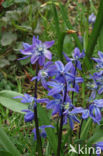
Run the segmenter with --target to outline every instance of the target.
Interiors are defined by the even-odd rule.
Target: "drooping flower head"
[[[40,135],[42,136],[40,137],[46,138],[47,136],[45,129],[46,128],[54,128],[54,126],[50,125],[43,125],[39,127],[40,131],[41,131]],[[32,132],[34,133],[34,140],[38,139],[37,138],[36,133],[36,128],[34,128]]]
[[[96,15],[95,17],[94,13],[93,13],[89,16],[88,21],[90,24],[94,24],[96,20]]]
[[[27,43],[23,43],[23,45],[24,49],[19,51],[24,55],[25,55],[25,57],[18,59],[20,60],[25,59],[29,57],[31,57],[31,64],[35,64],[38,60],[40,66],[44,65],[45,61],[45,57],[46,58],[50,60],[52,59],[52,55],[50,51],[47,49],[50,48],[54,43],[54,41],[47,41],[43,43],[44,42],[40,41],[38,37],[36,39],[35,36],[33,36],[33,38],[32,45],[30,45]]]
[[[24,121],[27,122],[31,122],[34,118],[34,112],[29,110],[23,110],[21,111],[26,112],[26,113],[24,117]]]
[[[30,96],[29,94],[25,93],[24,96],[17,96],[13,98],[15,99],[19,98],[23,100],[20,101],[23,103],[32,103],[34,101],[34,97]]]

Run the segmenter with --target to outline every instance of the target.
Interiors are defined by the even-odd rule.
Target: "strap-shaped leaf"
[[[25,113],[21,111],[28,108],[28,105],[26,104],[21,103],[20,100],[21,99],[14,99],[13,97],[19,96],[23,96],[23,95],[14,91],[4,90],[5,91],[1,91],[0,94],[0,104],[1,104],[5,107],[6,107],[11,110],[15,112],[21,113],[23,114]]]
[[[11,153],[11,155],[15,156],[13,155],[17,156],[20,156],[20,153],[14,145],[10,140],[9,138],[1,126],[0,127],[0,144],[5,150],[6,151],[10,153]]]

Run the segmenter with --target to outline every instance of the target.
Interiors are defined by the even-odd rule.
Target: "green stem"
[[[67,88],[67,83],[65,82],[64,94],[63,103],[61,115],[60,124],[59,132],[58,139],[58,143],[57,152],[57,156],[60,156],[61,150],[62,136],[63,124],[63,120],[64,114],[63,116],[64,108],[64,104],[66,100]]]
[[[38,154],[39,156],[43,156],[42,145],[40,134],[39,129],[38,115],[37,110],[37,102],[35,107],[34,105],[34,110],[35,118],[34,116],[35,124],[36,131],[37,141],[37,148]],[[34,97],[37,98],[37,78],[35,81],[35,88],[34,93]],[[36,66],[36,77],[38,75],[39,69],[39,65],[37,61]]]

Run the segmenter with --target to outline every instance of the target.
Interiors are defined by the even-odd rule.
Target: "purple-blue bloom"
[[[91,58],[98,63],[98,66],[96,67],[101,68],[103,69],[103,52],[99,51],[98,50],[98,54],[100,58]]]
[[[74,78],[74,75],[70,73],[68,73],[72,68],[73,64],[72,66],[72,62],[67,63],[64,67],[63,63],[60,61],[56,61],[55,63],[57,70],[56,74],[56,78],[55,79],[60,82],[64,83],[65,81],[66,80],[70,80],[68,79],[72,80],[70,79]]]
[[[66,100],[63,107],[63,97],[63,96],[59,94],[57,94],[53,96],[55,98],[46,104],[48,105],[45,107],[48,109],[52,109],[52,115],[59,114],[60,117],[61,115],[62,108],[64,107],[64,109],[68,109],[70,106],[70,108],[74,106],[71,104],[71,100],[67,94]]]
[[[92,24],[90,23],[94,24],[96,20],[96,17],[93,12],[89,17],[88,20],[89,23]]]
[[[85,109],[81,107],[74,107],[74,108],[71,112],[71,114],[77,114],[81,113],[82,115],[83,120],[84,119],[87,119],[89,116],[89,110],[87,109]]]
[[[73,58],[69,58],[64,52],[64,56],[67,62],[71,61],[74,62],[75,62],[76,67],[80,70],[82,70],[80,61],[78,60],[84,58],[85,56],[84,49],[81,54],[80,52],[80,49],[76,47],[74,50],[74,53],[72,54]]]
[[[53,46],[52,45],[54,44],[54,41],[47,41],[43,43],[44,42],[40,41],[38,37],[36,39],[35,36],[33,36],[32,45],[30,45],[27,43],[23,43],[23,45],[24,49],[19,51],[24,55],[26,55],[25,57],[18,59],[20,60],[27,59],[25,58],[31,57],[31,64],[35,64],[38,60],[40,66],[44,65],[45,61],[45,57],[46,58],[50,60],[52,59],[52,55],[50,51],[47,49]]]
[[[90,79],[94,80],[93,81],[92,83],[88,83],[88,88],[92,90],[89,100],[89,101],[95,99],[97,90],[98,88],[98,84],[96,80],[95,73],[92,77],[90,74]]]
[[[46,128],[54,128],[54,126],[50,125],[43,125],[39,127],[39,128],[41,132],[40,133],[41,137],[46,138],[47,136],[45,129]],[[34,140],[38,139],[37,138],[36,133],[36,128],[34,128],[32,132],[34,133]]]
[[[69,119],[69,124],[72,130],[74,129],[74,122],[76,122],[80,123],[80,122],[76,116],[75,114],[72,114],[70,109],[72,109],[70,108],[66,110],[65,110],[63,114],[64,114],[64,124],[67,124],[67,119]]]
[[[71,112],[71,114],[76,114],[81,113],[82,114],[82,118],[85,119],[87,119],[89,117],[93,119],[93,121],[99,124],[100,124],[100,122],[102,118],[101,112],[101,108],[103,108],[103,99],[99,99],[101,100],[94,100],[90,106],[89,105],[89,109],[85,109],[81,107],[75,107]]]
[[[47,89],[48,89],[47,82],[47,81],[49,77],[54,75],[55,73],[55,65],[53,65],[53,64],[50,60],[49,62],[45,63],[42,69],[40,70],[39,71],[38,76],[33,77],[31,80],[32,81],[36,79],[39,81],[41,80],[41,82],[44,88]]]
[[[13,98],[15,99],[19,98],[23,100],[20,101],[23,103],[32,103],[34,100],[34,98],[28,94],[25,93],[24,96],[17,96]]]
[[[24,121],[27,122],[31,122],[34,118],[34,112],[33,112],[29,110],[23,110],[21,111],[26,112],[26,113],[24,117]]]
[[[53,88],[49,90],[48,95],[48,96],[52,96],[61,92],[64,94],[65,83],[56,82],[52,81],[47,82],[47,85],[53,87]],[[67,91],[73,91],[77,92],[73,87],[72,89],[69,83],[67,85]]]

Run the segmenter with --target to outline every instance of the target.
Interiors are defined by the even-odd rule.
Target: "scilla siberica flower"
[[[23,110],[21,111],[26,112],[25,116],[24,117],[24,121],[27,122],[31,122],[34,118],[34,112],[30,110]]]
[[[40,70],[39,71],[38,76],[33,77],[31,80],[32,81],[36,79],[39,81],[41,80],[42,85],[46,90],[47,88],[48,90],[47,81],[49,77],[54,75],[55,71],[55,65],[53,65],[53,64],[50,60],[49,62],[45,63],[42,69]]]
[[[80,122],[76,116],[76,115],[71,113],[71,108],[72,110],[73,106],[71,103],[68,108],[68,109],[65,110],[63,114],[64,114],[64,119],[63,124],[67,124],[67,119],[69,119],[69,124],[72,130],[74,129],[74,122],[76,122],[80,123]]]
[[[25,57],[18,59],[20,60],[27,59],[25,58],[31,57],[31,64],[35,64],[38,60],[40,66],[44,65],[45,61],[45,57],[46,58],[50,60],[52,59],[52,55],[50,51],[47,49],[50,48],[54,43],[54,41],[47,41],[43,43],[43,42],[38,39],[38,36],[36,39],[35,36],[33,36],[32,45],[30,45],[27,43],[23,43],[23,45],[24,49],[19,51],[24,55],[26,55]]]
[[[34,99],[34,97],[30,96],[30,95],[25,93],[24,96],[17,96],[13,98],[15,99],[19,98],[23,100],[20,101],[23,103],[32,103]]]
[[[34,119],[35,115],[33,111],[33,110],[36,105],[36,103],[48,103],[49,101],[50,100],[46,98],[40,99],[38,99],[34,98],[34,102],[32,106],[33,107],[28,107],[28,109],[27,110],[23,110],[21,111],[26,113],[24,117],[24,121],[26,122],[30,122]]]
[[[61,92],[64,93],[65,83],[56,82],[50,81],[46,83],[48,84],[46,85],[53,87],[52,89],[49,89],[48,96],[52,96]],[[67,91],[71,91],[78,92],[73,88],[71,88],[71,87],[68,82],[67,87]]]
[[[89,16],[88,21],[90,24],[94,24],[96,20],[96,15],[95,17],[94,13],[93,13]]]
[[[98,63],[97,67],[100,68],[102,68],[103,70],[103,53],[100,51],[98,51],[98,54],[100,58],[91,58]]]
[[[74,50],[74,53],[72,54],[73,58],[69,58],[65,53],[63,53],[65,58],[67,62],[71,62],[70,61],[74,62],[79,70],[82,70],[80,61],[78,60],[84,58],[85,54],[83,49],[82,53],[81,54],[79,48],[76,47]]]
[[[56,61],[55,63],[57,70],[55,73],[56,73],[56,78],[55,79],[60,82],[63,82],[63,84],[65,80],[64,79],[68,80],[66,79],[70,80],[68,79],[72,80],[70,79],[75,78],[73,77],[75,76],[68,72],[71,70],[72,66],[72,62],[67,63],[64,67],[63,63],[60,61]]]
[[[18,96],[14,97],[15,99],[19,98],[23,100],[20,101],[23,103],[29,103],[30,105],[29,104],[28,109],[24,110],[21,111],[26,113],[24,117],[24,121],[27,122],[31,122],[34,118],[34,114],[33,110],[37,102],[38,103],[48,103],[49,101],[49,99],[45,98],[41,99],[37,99],[33,97],[28,94],[24,94],[24,96]]]
[[[46,128],[54,128],[54,126],[50,125],[43,125],[38,128],[41,130],[40,136],[41,134],[41,137],[46,138],[47,136],[45,129]],[[36,128],[34,128],[32,132],[34,133],[34,140],[38,139],[37,138],[36,133]]]
[[[68,95],[66,96],[66,100],[64,106],[63,105],[63,96],[60,94],[56,94],[52,97],[55,99],[49,101],[47,104],[46,108],[48,109],[52,109],[52,116],[56,114],[59,114],[57,115],[61,116],[62,107],[64,107],[64,109],[65,109],[71,106],[72,108],[73,106],[71,103],[71,101]],[[70,102],[71,105],[70,106],[68,105]]]
[[[89,96],[89,101],[95,99],[97,90],[98,88],[98,83],[97,83],[95,75],[91,76],[93,75],[90,75],[90,79],[94,80],[93,81],[92,83],[88,83],[88,88],[92,91],[90,97]]]
[[[100,122],[102,118],[101,112],[101,108],[103,108],[103,99],[99,99],[101,100],[94,100],[90,106],[89,105],[89,109],[85,109],[81,107],[75,107],[71,112],[71,114],[76,114],[81,113],[82,114],[82,118],[85,119],[89,118],[88,117],[92,118],[94,122],[100,124]]]

